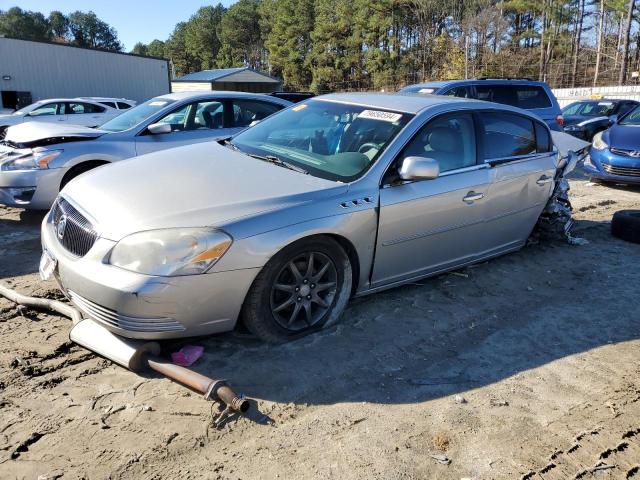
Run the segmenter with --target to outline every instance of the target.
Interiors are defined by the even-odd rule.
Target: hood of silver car
[[[40,146],[44,146],[56,143],[63,143],[69,141],[93,139],[101,136],[108,132],[76,125],[65,125],[50,123],[34,122],[22,123],[8,128],[4,139],[8,144],[16,146],[22,146],[19,148],[34,148]]]
[[[101,237],[117,241],[129,234],[149,229],[204,226],[223,226],[230,221],[307,202],[312,210],[314,200],[327,195],[331,189],[336,195],[347,190],[347,185],[307,175],[256,159],[213,142],[197,144],[153,153],[98,168],[69,183],[61,193],[94,223]]]

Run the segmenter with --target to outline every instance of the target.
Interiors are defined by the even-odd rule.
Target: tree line
[[[525,77],[544,80],[556,87],[604,85],[635,83],[640,66],[640,14],[635,0],[352,0],[240,0],[227,9],[220,4],[202,7],[186,21],[178,23],[167,39],[135,44],[132,53],[169,58],[177,76],[205,69],[247,66],[283,79],[286,89],[322,92],[341,90],[393,90],[406,84],[429,80],[482,77]],[[69,27],[64,38],[71,42],[78,41]],[[0,34],[4,23],[0,12]],[[50,16],[48,20],[50,32],[53,24]]]
[[[114,51],[120,51],[124,48],[118,39],[116,30],[97,17],[93,11],[86,12],[76,11],[66,15],[59,11],[52,11],[47,18],[41,12],[25,11],[18,7],[14,7],[4,11],[0,10],[0,35],[28,40],[43,41],[52,41],[60,43],[66,43],[82,47],[99,48]]]

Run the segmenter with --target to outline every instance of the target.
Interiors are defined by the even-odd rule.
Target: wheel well
[[[61,181],[60,189],[62,189],[71,179],[80,174],[102,165],[110,163],[110,162],[102,160],[91,160],[89,161],[85,161],[75,165],[66,172]]]
[[[335,234],[320,234],[316,236],[324,236],[334,239],[344,249],[350,261],[353,273],[352,294],[357,290],[360,272],[360,265],[358,253],[352,243],[345,237]],[[304,239],[313,238],[311,237],[305,237]]]

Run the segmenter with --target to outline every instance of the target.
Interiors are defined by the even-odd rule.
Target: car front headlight
[[[600,132],[595,135],[594,136],[592,142],[592,147],[597,150],[603,150],[608,148],[608,144],[603,140],[603,132]]]
[[[110,256],[109,263],[124,269],[148,275],[161,276],[174,276],[191,275],[204,273],[212,267],[226,252],[232,243],[232,238],[227,234],[219,230],[211,228],[174,228],[168,229],[144,231],[132,234],[119,241],[113,249]]]
[[[581,126],[577,125],[567,125],[569,126],[565,126],[564,129],[566,131],[579,131],[585,129]]]
[[[49,168],[49,163],[60,155],[64,150],[46,150],[44,151],[35,151],[29,154],[24,155],[2,163],[1,168],[2,171],[33,170],[45,169]]]

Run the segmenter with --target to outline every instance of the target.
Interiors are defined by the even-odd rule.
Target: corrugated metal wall
[[[561,107],[563,107],[575,101],[593,98],[600,98],[604,97],[636,100],[640,101],[640,85],[634,86],[623,86],[572,88],[554,89],[552,90],[558,101]]]
[[[164,60],[112,53],[73,47],[5,38],[0,38],[0,91],[24,91],[31,92],[33,101],[55,97],[100,96],[129,98],[139,102],[170,92],[168,62]]]

